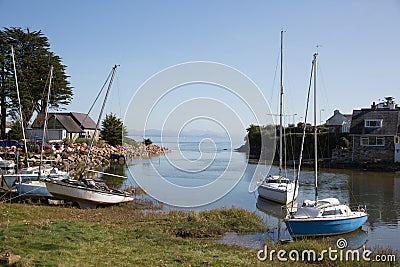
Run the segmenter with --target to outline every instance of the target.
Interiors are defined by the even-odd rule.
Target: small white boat
[[[46,169],[39,171],[41,172],[40,179],[38,174],[21,174],[23,173],[14,174],[16,177],[15,186],[17,190],[19,195],[23,196],[40,197],[50,197],[52,196],[49,192],[43,179],[49,178],[53,180],[60,180],[65,179],[69,177],[68,172],[60,171],[56,168],[52,168],[50,169]]]
[[[81,180],[67,179],[58,180],[54,179],[45,179],[47,188],[55,198],[63,199],[77,203],[80,208],[95,208],[99,206],[104,206],[133,201],[134,199],[133,195],[130,193],[110,188],[102,180],[96,179],[86,178]]]
[[[298,187],[296,187],[294,182],[283,176],[275,175],[277,176],[269,176],[262,182],[258,188],[258,192],[260,197],[282,204],[288,204],[295,200],[298,194]]]
[[[265,199],[276,202],[282,204],[287,204],[297,199],[298,192],[298,188],[295,184],[295,182],[290,180],[282,175],[283,163],[283,122],[283,31],[281,31],[281,81],[280,104],[280,115],[279,113],[280,121],[280,136],[279,141],[280,145],[279,158],[279,174],[275,176],[270,175],[261,182],[258,187],[258,192],[259,196]]]
[[[19,196],[34,197],[50,197],[52,196],[47,189],[46,185],[43,181],[31,179],[32,180],[27,180],[24,182],[18,183],[17,182],[15,186],[18,192]],[[22,179],[24,177],[18,176]]]
[[[51,196],[47,189],[45,184],[42,180],[45,178],[59,179],[64,179],[69,177],[69,174],[67,172],[61,171],[56,168],[47,165],[43,165],[40,171],[40,176],[39,173],[39,167],[37,166],[21,169],[18,173],[10,174],[6,174],[2,175],[2,183],[4,183],[6,187],[3,187],[7,190],[13,191],[17,191],[19,195],[26,195],[38,197],[39,196]]]

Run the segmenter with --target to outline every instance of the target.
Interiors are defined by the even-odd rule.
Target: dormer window
[[[382,127],[382,121],[384,120],[380,119],[366,119],[365,122],[365,128],[378,128]]]

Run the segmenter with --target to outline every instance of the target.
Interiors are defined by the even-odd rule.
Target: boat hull
[[[16,185],[19,183],[24,183],[38,180],[38,175],[39,171],[38,166],[34,166],[36,167],[32,167],[20,170],[19,174],[5,174],[1,176],[2,180],[2,188],[4,183],[4,188],[8,190],[12,190],[16,189]],[[42,166],[43,169],[41,170],[42,174],[40,175],[40,179],[44,179],[49,177],[59,177],[60,179],[68,176],[67,172],[59,171],[55,168]],[[45,184],[41,184],[45,187],[46,188]]]
[[[49,192],[47,188],[45,183],[41,181],[27,181],[29,182],[21,183],[17,183],[16,186],[19,195],[29,196],[44,197],[50,197],[52,196]]]
[[[2,183],[6,183],[5,184],[9,189],[10,190],[16,189],[17,184],[33,181],[35,181],[38,179],[38,175],[36,174],[9,174],[5,175],[2,175]]]
[[[81,208],[94,208],[100,205],[112,205],[125,202],[129,202],[134,200],[133,196],[120,193],[93,189],[79,186],[71,185],[66,183],[54,182],[45,182],[48,190],[54,197],[78,203]]]
[[[288,204],[294,201],[292,200],[297,198],[298,192],[298,188],[296,188],[296,193],[294,189],[294,185],[293,183],[293,187],[287,189],[280,189],[272,188],[268,186],[260,185],[258,188],[258,193],[261,198],[282,204]]]
[[[332,235],[336,235],[351,232],[358,229],[367,221],[368,215],[366,214],[362,216],[355,216],[350,218],[330,219],[286,219],[285,223],[289,232],[292,237],[322,236]]]
[[[17,178],[16,176],[10,175],[2,175],[1,178],[2,179],[1,182],[2,188],[3,188],[8,191],[15,189],[15,182]]]

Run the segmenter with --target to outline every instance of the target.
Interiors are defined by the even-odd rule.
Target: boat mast
[[[97,133],[98,129],[100,125],[101,119],[105,106],[111,86],[112,85],[115,73],[118,66],[119,65],[114,65],[114,67],[112,69],[112,73],[108,87],[102,106],[98,119],[96,126],[95,131],[93,135],[89,149],[85,161],[82,171],[79,178],[80,179],[82,178],[87,166],[88,159],[89,159],[94,142],[95,137]]]
[[[314,57],[313,61],[314,69],[314,146],[315,166],[315,205],[317,205],[318,199],[318,191],[317,170],[318,166],[317,147],[317,111],[316,82],[317,81],[316,77],[317,61],[317,57],[318,53],[314,53],[313,57]]]
[[[295,191],[294,189],[295,193],[299,184],[299,179],[301,170],[303,155],[305,141],[306,131],[307,120],[309,112],[310,96],[312,86],[313,76],[315,66],[314,64],[314,60],[313,58],[311,66],[311,70],[309,82],[307,97],[305,114],[304,119],[304,124],[302,137],[300,149],[299,162],[297,171],[295,179]],[[295,199],[293,194],[293,200],[291,206],[291,210],[293,210],[294,205],[294,201]]]
[[[45,140],[46,133],[47,127],[47,120],[49,104],[50,93],[52,80],[53,74],[53,65],[52,67],[51,65],[50,70],[49,86],[48,89],[47,98],[45,112],[44,122],[42,140],[41,146],[40,160],[38,178],[38,180],[40,180],[41,170],[43,158],[43,147]]]
[[[22,112],[21,102],[19,93],[19,89],[17,77],[16,66],[15,62],[14,51],[13,46],[11,46],[12,59],[13,63],[14,73],[16,85],[17,94],[19,106],[19,110],[21,123],[22,130],[24,142],[24,145],[25,159],[27,167],[29,167],[28,156],[27,146],[25,133],[24,126],[24,122]]]
[[[280,136],[279,141],[280,139],[279,146],[280,144],[279,159],[279,181],[280,181],[282,170],[282,166],[283,146],[283,139],[282,141],[283,135],[283,128],[282,130],[283,122],[283,93],[284,95],[283,86],[283,34],[284,30],[281,30],[281,55],[280,74],[280,88],[281,86],[280,93],[280,115],[279,113],[280,121]]]

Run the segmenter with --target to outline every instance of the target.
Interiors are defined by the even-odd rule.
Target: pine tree
[[[106,141],[108,143],[113,146],[118,145],[122,145],[123,141],[123,137],[127,135],[127,132],[125,127],[121,119],[117,118],[115,114],[111,113],[111,114],[106,115],[106,117],[102,122],[102,128],[100,132],[102,139]]]
[[[19,140],[23,139],[23,134],[21,124],[19,120],[12,125],[11,129],[8,134],[9,135],[9,139],[15,140]]]

